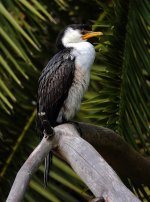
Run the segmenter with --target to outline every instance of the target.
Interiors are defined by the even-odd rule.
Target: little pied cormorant
[[[90,69],[92,64],[95,58],[95,50],[92,44],[86,41],[87,39],[93,37],[102,35],[102,32],[92,32],[90,27],[84,24],[73,24],[66,27],[63,31],[59,33],[56,43],[56,45],[59,51],[56,55],[54,55],[43,70],[39,79],[38,98],[38,104],[37,108],[38,114],[44,113],[51,126],[55,126],[62,123],[70,120],[74,117],[76,112],[79,110],[82,98],[84,94],[88,87],[90,78]],[[42,124],[42,120],[38,117],[37,120],[37,125],[42,135],[44,128]]]

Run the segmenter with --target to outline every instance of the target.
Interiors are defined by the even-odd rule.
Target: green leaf
[[[15,102],[16,102],[16,98],[15,97],[8,88],[2,80],[0,80],[0,86],[9,97]]]
[[[12,111],[13,107],[6,97],[0,92],[0,98]]]
[[[30,187],[36,191],[36,192],[40,192],[41,195],[45,198],[51,201],[60,202],[60,200],[56,197],[58,196],[54,195],[51,191],[50,193],[50,190],[46,190],[42,185],[38,184],[34,181],[32,180],[29,185],[29,187]]]
[[[15,51],[22,59],[26,60],[25,56],[24,55],[20,49],[19,49],[17,45],[16,47],[16,45],[6,32],[0,27],[0,34],[7,42]]]
[[[40,50],[36,44],[27,34],[21,27],[17,22],[6,9],[0,2],[0,12],[10,23],[16,30],[20,32],[31,45],[39,51],[40,51]]]
[[[0,46],[3,51],[7,57],[7,58],[11,59],[10,60],[21,74],[27,79],[29,79],[29,77],[28,77],[20,66],[12,56],[10,52],[6,49],[2,43],[0,41]]]
[[[7,63],[5,59],[0,55],[0,63],[4,68],[11,76],[16,82],[18,84],[21,86],[22,86],[21,82],[14,73],[11,69],[9,65]]]
[[[34,8],[35,7],[31,5],[28,1],[24,0],[19,0],[19,2],[20,2],[28,9],[35,15],[40,19],[44,21],[46,20],[40,13],[39,11],[38,13],[38,10]]]
[[[46,15],[44,16],[47,16],[51,22],[56,23],[55,19],[52,17],[42,5],[43,4],[41,4],[36,0],[32,0],[32,1],[37,8],[44,14]]]

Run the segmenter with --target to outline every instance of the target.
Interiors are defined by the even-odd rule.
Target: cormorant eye
[[[81,30],[81,34],[83,35],[87,33],[89,31],[85,30]]]

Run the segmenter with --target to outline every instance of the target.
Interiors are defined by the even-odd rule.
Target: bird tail
[[[45,112],[40,112],[42,113],[38,113],[37,120],[37,124],[39,131],[41,139],[42,139],[43,135],[46,134],[48,136],[52,136],[54,131],[53,132],[53,128],[50,125],[49,121],[48,120]],[[46,188],[47,186],[47,185],[49,177],[50,170],[52,163],[52,152],[51,150],[47,156],[46,155],[45,162],[44,178],[44,184]]]
[[[52,155],[53,157],[52,152],[48,152],[50,153],[46,156],[45,160],[45,164],[44,177],[44,184],[46,188],[47,186],[47,182],[48,184],[50,170],[52,163]]]

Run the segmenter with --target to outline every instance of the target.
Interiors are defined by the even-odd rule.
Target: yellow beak
[[[82,36],[82,38],[83,40],[88,39],[94,37],[103,35],[103,33],[101,32],[88,32]]]

